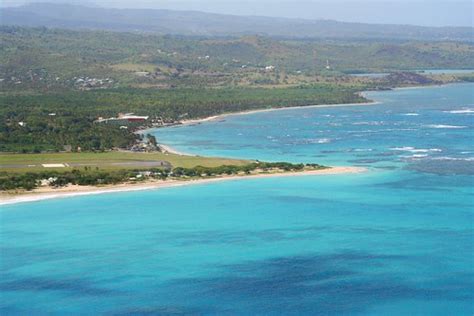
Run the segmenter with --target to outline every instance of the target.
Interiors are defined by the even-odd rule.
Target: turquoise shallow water
[[[181,150],[200,154],[262,159],[366,166],[370,171],[364,174],[235,180],[227,182],[150,191],[97,195],[4,206],[0,212],[1,255],[0,314],[108,314],[112,315],[221,314],[342,314],[387,315],[414,314],[427,315],[471,315],[474,311],[474,262],[473,207],[474,203],[473,84],[367,93],[381,104],[372,106],[294,109],[227,117],[219,121],[192,126],[156,130],[157,138]]]

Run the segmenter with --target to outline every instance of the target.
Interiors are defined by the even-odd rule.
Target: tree
[[[158,144],[155,136],[151,135],[152,134],[147,134],[146,136],[149,144],[156,148]]]

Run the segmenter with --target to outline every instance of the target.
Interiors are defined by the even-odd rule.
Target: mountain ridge
[[[349,38],[368,39],[419,40],[447,40],[472,42],[474,28],[466,27],[433,27],[406,25],[382,24],[368,24],[352,22],[342,22],[331,20],[308,20],[304,19],[250,16],[227,15],[197,11],[179,11],[163,9],[118,9],[82,6],[73,4],[35,3],[18,7],[2,8],[0,24],[35,27],[42,26],[53,28],[104,30],[110,31],[199,36],[229,36],[260,35],[276,37],[299,38],[331,38],[340,39]]]

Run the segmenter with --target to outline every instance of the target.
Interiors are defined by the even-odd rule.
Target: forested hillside
[[[412,69],[443,68],[474,68],[474,45],[457,42],[429,42],[407,41],[400,42],[356,41],[281,40],[257,36],[250,36],[232,39],[165,36],[97,31],[74,31],[40,28],[0,27],[0,89],[21,89],[32,88],[39,89],[72,88],[108,88],[124,86],[168,88],[178,86],[244,86],[289,84],[326,81],[327,77],[332,77],[351,72],[382,72]]]
[[[377,25],[357,23],[348,23],[326,20],[311,20],[247,16],[238,16],[206,13],[202,12],[143,9],[111,9],[73,5],[44,3],[37,3],[15,8],[3,8],[1,25],[42,26],[59,28],[107,30],[125,32],[140,32],[160,34],[214,36],[228,36],[257,35],[297,38],[367,39],[437,40],[450,40],[473,41],[472,34],[473,29],[468,27],[425,27],[405,25]]]

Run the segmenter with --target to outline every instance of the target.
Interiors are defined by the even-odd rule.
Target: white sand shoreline
[[[31,192],[17,193],[0,193],[0,205],[6,205],[60,198],[112,193],[150,190],[200,184],[204,184],[225,181],[229,181],[264,178],[281,177],[308,176],[345,174],[349,174],[365,172],[368,169],[357,167],[334,167],[328,169],[304,171],[300,172],[274,173],[243,176],[229,176],[191,180],[171,180],[161,181],[157,180],[134,184],[121,184],[117,185],[100,187],[88,186],[68,186],[63,188],[55,189],[50,187],[37,189]]]
[[[172,147],[171,146],[160,143],[159,142],[159,147],[166,152],[173,154],[184,156],[198,156],[192,154],[179,151]]]
[[[21,193],[0,193],[0,205],[7,205],[51,199],[100,194],[149,190],[199,184],[211,183],[215,182],[237,180],[274,177],[279,177],[319,175],[328,175],[358,173],[366,171],[366,168],[352,167],[334,167],[329,169],[310,171],[252,175],[246,176],[230,176],[193,180],[181,180],[151,181],[135,184],[122,184],[110,186],[95,187],[93,186],[68,186],[60,189],[46,188],[35,189],[34,191]],[[301,106],[261,109],[222,114],[199,119],[185,120],[179,124],[171,127],[176,128],[186,126],[222,119],[229,116],[240,115],[246,115],[263,112],[291,110],[297,109],[312,108],[344,107],[349,106],[366,106],[379,104],[381,102],[373,101],[369,102],[340,104],[329,104]],[[197,155],[179,151],[169,145],[159,143],[161,148],[170,153],[186,156],[197,156]],[[148,128],[138,132],[143,134],[158,128]],[[362,96],[365,93],[361,92]]]
[[[370,101],[372,102],[353,103],[331,104],[314,105],[286,107],[260,109],[228,113],[212,116],[200,119],[196,119],[184,120],[180,122],[183,124],[172,126],[172,128],[177,127],[197,124],[205,122],[218,120],[229,116],[233,116],[253,114],[262,112],[279,111],[292,110],[296,109],[317,108],[343,107],[352,106],[363,106],[376,105],[381,103],[377,101]],[[364,95],[364,92],[360,93]]]

